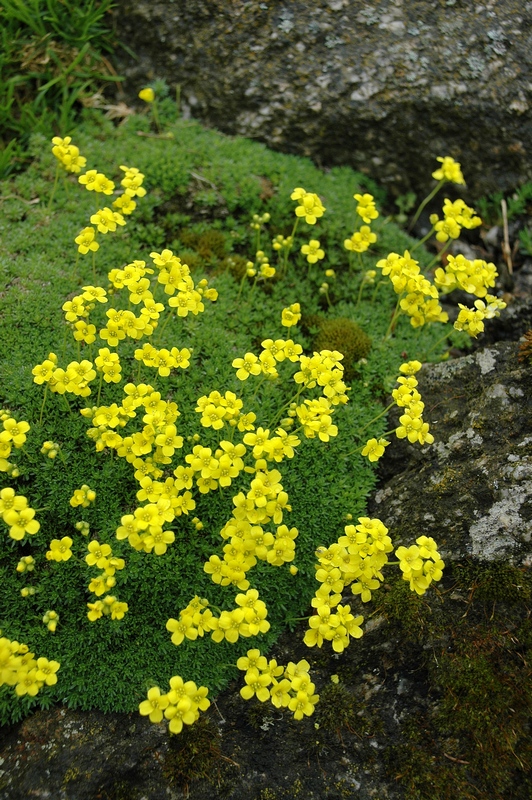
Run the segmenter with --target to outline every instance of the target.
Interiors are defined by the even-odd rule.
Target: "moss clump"
[[[179,232],[178,236],[180,241],[184,247],[193,250],[200,257],[202,266],[216,266],[226,256],[227,250],[227,244],[226,237],[221,231],[214,229],[209,229],[201,233],[186,229]]]
[[[508,604],[514,604],[529,601],[532,596],[532,576],[529,571],[515,567],[503,562],[496,562],[488,566],[472,563],[455,566],[455,573],[460,582],[468,587],[477,600],[489,602],[504,602]]]
[[[351,381],[354,376],[354,365],[362,358],[367,356],[371,348],[371,340],[358,324],[347,318],[325,319],[314,316],[310,323],[312,327],[318,327],[318,331],[313,341],[313,350],[320,351],[325,349],[340,351],[344,356],[344,367],[346,380]]]
[[[201,717],[193,726],[185,728],[179,736],[171,736],[162,768],[163,774],[167,782],[172,785],[184,789],[187,796],[189,784],[194,781],[205,780],[212,784],[220,785],[226,772],[233,772],[238,769],[237,765],[229,759],[223,756],[220,748],[221,742],[221,734],[210,717]]]
[[[341,729],[345,728],[352,733],[360,730],[360,719],[358,715],[361,709],[360,700],[341,683],[329,683],[320,693],[320,701],[316,708],[315,718],[318,725],[326,731],[335,731],[339,733]]]
[[[487,800],[492,798],[526,800],[532,796],[530,718],[532,707],[531,675],[532,631],[529,609],[532,581],[524,570],[503,563],[483,564],[465,562],[454,566],[446,581],[450,587],[437,602],[433,599],[419,605],[425,624],[424,636],[420,627],[416,659],[428,677],[433,705],[423,713],[417,712],[402,725],[401,741],[386,752],[389,774],[400,782],[409,800]],[[399,622],[403,633],[415,635],[415,617],[399,586],[394,585],[385,597],[381,608],[392,624]],[[427,640],[428,631],[430,646],[420,649],[421,639]],[[457,620],[456,602],[465,603],[461,608]]]

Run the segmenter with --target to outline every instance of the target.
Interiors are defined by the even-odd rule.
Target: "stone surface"
[[[436,443],[423,449],[396,439],[386,451],[387,459],[381,463],[384,483],[375,496],[371,509],[399,538],[410,541],[423,534],[434,537],[441,546],[444,561],[470,557],[484,561],[505,560],[516,565],[528,562],[532,548],[532,368],[518,361],[518,348],[516,342],[499,342],[462,358],[424,367],[419,374],[419,387],[425,406],[424,417],[430,424]],[[390,415],[392,429],[400,412],[394,409]]]
[[[257,138],[275,149],[310,156],[323,165],[348,164],[369,174],[394,194],[427,188],[437,155],[451,155],[462,163],[472,197],[498,189],[509,189],[532,177],[532,3],[521,0],[485,0],[475,3],[458,0],[345,0],[286,1],[226,0],[117,0],[114,13],[117,37],[136,53],[136,59],[117,49],[116,66],[126,78],[125,89],[131,101],[147,81],[162,77],[171,85],[180,84],[184,112],[228,133]]]

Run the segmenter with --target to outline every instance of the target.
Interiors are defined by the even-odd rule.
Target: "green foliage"
[[[103,53],[112,52],[116,44],[106,23],[106,18],[112,6],[112,0],[5,0],[0,7],[0,131],[0,177],[5,176],[28,160],[27,146],[29,135],[38,131],[48,136],[53,132],[65,134],[73,124],[81,103],[101,89],[104,84],[119,80]]]
[[[83,125],[72,134],[88,165],[118,182],[124,177],[117,165],[135,165],[145,174],[147,192],[124,228],[104,236],[93,264],[91,254],[73,258],[74,238],[94,213],[98,199],[79,185],[75,175],[63,175],[49,211],[55,165],[44,136],[37,134],[29,141],[34,160],[27,171],[1,184],[4,219],[0,257],[0,344],[5,357],[0,365],[0,401],[18,420],[27,419],[33,427],[17,460],[20,476],[6,482],[29,499],[42,528],[20,545],[1,530],[5,545],[0,561],[4,588],[0,600],[0,623],[4,635],[27,643],[33,653],[61,661],[58,684],[42,690],[34,700],[17,701],[10,686],[0,690],[0,720],[14,720],[29,708],[64,699],[73,707],[134,710],[151,685],[165,686],[175,673],[219,690],[233,675],[234,657],[251,646],[270,647],[288,621],[306,611],[314,591],[315,549],[337,539],[348,515],[363,515],[366,497],[375,485],[375,470],[353,445],[358,429],[377,437],[385,430],[380,399],[392,388],[405,352],[411,358],[438,345],[442,329],[428,325],[416,333],[405,317],[399,317],[392,338],[385,339],[397,297],[387,283],[358,295],[365,271],[390,250],[401,252],[413,241],[388,220],[376,222],[379,240],[373,252],[362,253],[360,269],[349,266],[342,243],[353,224],[353,194],[369,187],[366,179],[345,168],[323,174],[307,160],[272,153],[260,144],[222,136],[182,120],[171,127],[172,138],[138,137],[150,125],[146,117],[134,117],[117,129],[98,112],[85,111]],[[89,423],[78,414],[81,407],[95,403],[96,389],[89,399],[48,395],[42,425],[38,425],[44,390],[32,383],[32,368],[53,350],[62,364],[94,355],[103,342],[76,345],[64,323],[61,306],[90,283],[108,286],[107,272],[139,258],[149,263],[149,252],[169,246],[190,265],[196,285],[206,270],[220,297],[201,318],[169,319],[157,344],[193,349],[191,368],[159,381],[164,399],[179,403],[179,430],[188,453],[199,429],[203,445],[215,448],[222,434],[199,427],[195,406],[199,397],[215,390],[236,392],[264,427],[277,425],[293,393],[278,382],[237,381],[232,361],[248,352],[259,352],[263,340],[287,335],[280,323],[281,308],[297,302],[306,316],[319,314],[324,321],[340,318],[370,331],[374,344],[351,384],[353,401],[337,409],[338,435],[327,442],[311,439],[279,470],[292,507],[286,523],[298,528],[296,573],[260,562],[252,571],[252,582],[267,605],[271,631],[241,645],[215,644],[208,636],[174,647],[164,626],[198,593],[220,609],[234,606],[235,588],[215,586],[203,570],[204,561],[223,548],[219,533],[232,511],[231,495],[250,486],[245,474],[229,490],[196,495],[194,513],[204,525],[201,531],[184,514],[171,526],[176,539],[163,556],[138,552],[114,536],[122,515],[134,511],[138,487],[129,464],[108,449],[97,452],[85,433]],[[86,588],[96,571],[85,564],[87,540],[74,527],[82,519],[90,524],[90,537],[111,545],[114,555],[127,561],[112,592],[130,607],[123,619],[88,621],[86,604],[96,599]],[[270,245],[271,238],[292,232],[294,205],[289,196],[295,186],[306,186],[318,193],[328,211],[315,229],[301,228],[286,270]],[[320,292],[324,266],[308,264],[298,250],[307,237],[317,235],[327,252],[327,266],[337,271],[328,306]],[[271,279],[247,278],[240,270],[261,246],[282,275]],[[120,345],[125,380],[158,381],[151,368],[129,360],[137,344]],[[73,558],[60,564],[44,558],[52,539],[69,535],[73,540]],[[96,505],[74,510],[68,499],[84,482],[97,492]],[[110,404],[120,399],[121,387],[103,384],[100,403]],[[33,573],[16,573],[16,563],[25,554],[33,554],[37,563]],[[44,440],[60,443],[61,456],[52,461],[40,452]],[[271,214],[267,230],[253,230],[249,223],[254,213]],[[41,620],[49,608],[60,614],[56,632],[51,634]],[[315,347],[310,335],[293,335],[310,355]],[[25,584],[39,590],[32,597],[21,597],[20,590]],[[93,311],[99,328],[105,320],[105,310]],[[289,362],[278,367],[290,377]]]
[[[313,341],[313,348],[318,351],[325,349],[336,350],[344,354],[344,361],[346,378],[350,381],[353,379],[356,362],[366,357],[371,349],[371,340],[358,324],[347,318],[337,318],[323,319],[318,317],[316,321],[318,331]]]

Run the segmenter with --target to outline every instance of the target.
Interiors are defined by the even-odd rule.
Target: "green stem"
[[[92,251],[92,264],[93,280],[95,287],[96,285],[96,271],[95,267],[96,255],[96,251]]]
[[[238,293],[236,299],[237,304],[239,300],[242,292],[243,287],[247,277],[247,272],[245,272],[240,283],[240,285]]]
[[[432,235],[435,229],[434,225],[430,231],[409,250],[410,254],[411,254],[419,247],[427,241]]]
[[[59,177],[59,173],[60,169],[59,163],[57,163],[54,183],[53,186],[52,191],[48,205],[47,210],[50,211],[53,201],[57,187]]]
[[[451,332],[446,332],[442,337],[438,339],[432,347],[425,353],[425,358],[422,360],[427,360],[427,356],[442,342],[449,337],[450,333]]]
[[[393,312],[392,317],[384,338],[386,340],[390,338],[396,322],[399,312],[401,296],[399,294],[395,308]]]
[[[371,304],[373,305],[375,301],[377,295],[379,291],[380,287],[386,283],[386,281],[380,280],[377,283],[371,299]]]
[[[359,290],[355,307],[355,312],[358,307],[360,303],[362,294],[363,288],[366,282],[366,278],[364,277],[361,282]]]
[[[442,257],[450,247],[452,243],[453,239],[448,239],[444,246],[440,251],[433,259],[429,264],[426,269],[428,270],[432,268]]]
[[[445,179],[441,179],[436,186],[429,194],[421,203],[416,212],[416,213],[410,223],[408,230],[410,231],[414,226],[426,205],[431,201],[445,182]]]
[[[272,430],[281,418],[283,413],[285,409],[289,408],[291,404],[297,401],[301,393],[305,387],[304,387],[303,383],[296,393],[288,402],[283,405],[277,415],[272,422],[268,425],[268,429]]]
[[[292,232],[290,235],[291,241],[290,245],[285,249],[284,268],[283,274],[286,272],[288,263],[288,258],[294,243],[294,239],[295,235],[299,222],[300,217],[296,217],[296,220],[293,227]]]
[[[389,405],[381,412],[371,420],[358,431],[358,435],[362,434],[364,430],[365,430],[376,421],[386,414],[395,404],[395,402],[393,402]]]
[[[172,317],[172,313],[170,310],[161,328],[159,329],[157,339],[157,344],[160,344],[161,342],[162,335],[168,323]]]
[[[155,99],[151,105],[151,106],[153,118],[157,131],[160,135],[162,129],[160,123],[158,114],[157,105]]]
[[[100,404],[101,391],[102,387],[103,377],[103,371],[100,375],[100,379],[98,389],[97,401],[96,405],[99,406]]]
[[[248,297],[248,302],[251,303],[251,302],[258,279],[258,276],[255,276],[255,278],[251,288],[251,290]]]
[[[46,383],[44,395],[39,419],[39,424],[41,427],[42,423],[44,410],[47,397],[48,389],[48,383]]]

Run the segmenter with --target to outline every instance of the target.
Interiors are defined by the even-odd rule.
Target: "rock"
[[[117,0],[114,11],[117,38],[137,55],[133,59],[124,49],[115,53],[117,70],[126,77],[125,88],[130,100],[136,98],[139,88],[157,77],[181,86],[182,111],[226,132],[261,140],[276,150],[311,156],[319,165],[347,164],[370,175],[395,195],[411,190],[423,193],[430,185],[436,156],[450,155],[461,162],[472,197],[515,186],[532,177],[532,2],[487,0],[474,4],[458,0],[349,0],[328,0],[277,2],[202,0]]]
[[[424,367],[419,374],[419,390],[425,403],[424,417],[430,424],[436,443],[422,449],[403,440],[394,440],[386,452],[387,460],[382,462],[382,482],[370,510],[390,528],[396,542],[412,544],[419,535],[433,536],[441,547],[443,560],[458,561],[465,556],[487,562],[503,559],[516,565],[526,562],[532,553],[532,403],[532,371],[529,365],[518,362],[518,345],[514,342],[499,342],[462,358]],[[391,413],[390,428],[397,424],[398,410]]]

